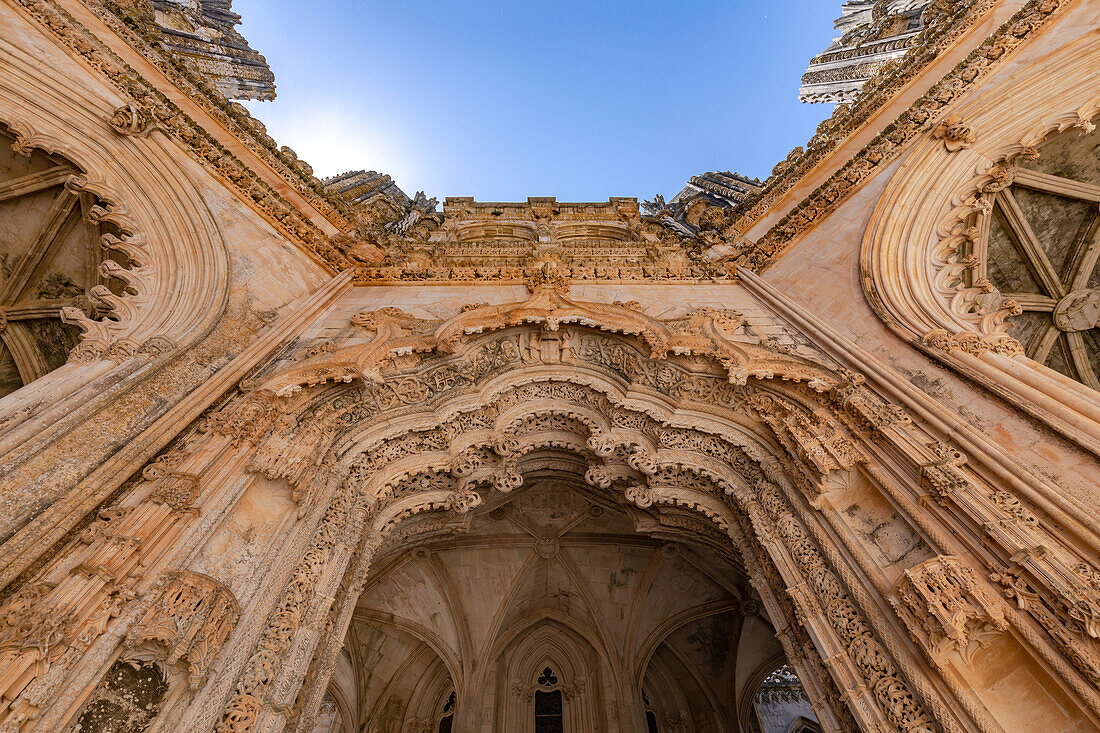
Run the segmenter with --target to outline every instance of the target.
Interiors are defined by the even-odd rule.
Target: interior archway
[[[357,680],[357,719],[345,724],[348,731],[436,731],[442,689],[452,684],[456,692],[455,730],[472,730],[489,722],[492,729],[536,732],[535,693],[561,692],[564,730],[634,730],[646,724],[645,690],[661,730],[737,731],[737,673],[760,668],[783,651],[748,581],[744,566],[720,531],[694,511],[676,506],[639,506],[584,481],[589,466],[575,454],[551,447],[527,452],[517,465],[523,486],[507,493],[485,491],[485,502],[463,515],[420,514],[408,520],[380,547],[344,642],[352,664],[340,664],[333,682],[347,688],[341,677]]]

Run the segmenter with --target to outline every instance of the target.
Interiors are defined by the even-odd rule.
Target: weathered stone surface
[[[699,175],[672,201],[561,202],[549,196],[509,204],[405,194],[389,176],[360,170],[323,181],[224,95],[270,92],[250,48],[205,66],[218,43],[237,43],[228,2],[23,0],[0,14],[0,194],[0,698],[0,730],[282,731],[528,731],[541,725],[581,731],[831,730],[836,731],[1090,730],[1100,728],[1099,385],[1095,384],[1098,235],[1095,116],[1100,13],[1092,3],[851,2],[846,52],[913,37],[906,63],[883,71],[764,183],[728,172]]]

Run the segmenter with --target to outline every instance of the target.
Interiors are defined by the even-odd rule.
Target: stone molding
[[[1090,71],[1100,53],[1096,40],[1085,38],[1046,57],[1043,62],[1017,74],[1010,88],[1002,88],[955,109],[951,119],[966,119],[967,126],[982,132],[969,146],[946,147],[942,135],[928,135],[913,149],[904,168],[891,180],[873,213],[863,240],[860,263],[864,290],[871,307],[888,326],[907,341],[1006,398],[1090,451],[1100,452],[1100,396],[1024,356],[1023,346],[1008,334],[1006,319],[1021,312],[1019,304],[1001,294],[985,279],[969,275],[980,262],[975,256],[962,256],[959,250],[974,246],[983,236],[983,221],[988,221],[996,194],[1013,183],[1017,162],[1038,155],[1037,147],[1048,135],[1076,127],[1087,130],[1100,105]],[[1068,70],[1053,82],[1043,70],[1049,62]],[[919,273],[916,277],[901,277],[904,272]]]
[[[1050,23],[1073,0],[1032,0],[979,45],[962,63],[936,84],[811,194],[795,206],[735,262],[740,266],[760,273],[808,230],[839,206],[864,181],[886,167],[906,145],[929,129],[952,105],[1003,64],[1019,46]],[[866,84],[855,104],[838,106],[833,118],[823,123],[805,151],[798,147],[780,164],[758,198],[739,217],[738,229],[744,232],[861,125],[996,4],[987,0],[962,11],[957,22],[930,28],[928,41],[919,41],[891,73],[878,75]],[[912,53],[913,61],[905,61]]]
[[[120,58],[53,0],[19,0],[20,5],[40,26],[94,70],[140,113],[155,119],[158,129],[189,151],[212,174],[257,209],[278,230],[334,273],[348,267],[348,260],[327,244],[324,232],[259,175],[220,144],[153,84]],[[322,185],[288,147],[279,148],[242,105],[230,102],[206,78],[165,52],[158,32],[135,21],[108,1],[90,0],[85,4],[105,23],[166,75],[177,87],[262,160],[279,176],[337,228],[345,229],[351,226],[340,207],[324,193]]]

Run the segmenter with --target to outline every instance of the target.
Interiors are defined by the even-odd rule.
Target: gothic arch
[[[720,684],[708,684],[708,672],[693,659],[684,656],[684,650],[672,644],[672,635],[688,627],[703,628],[706,621],[715,621],[732,615],[729,610],[698,617],[694,626],[689,620],[667,634],[661,643],[646,660],[642,673],[641,689],[649,691],[650,707],[661,714],[657,717],[662,729],[682,729],[694,723],[694,730],[706,730],[708,725],[717,725],[719,730],[735,728],[736,717],[732,685],[724,684],[733,680],[720,679],[711,681]],[[741,629],[729,650],[712,649],[716,655],[724,651],[735,652]],[[639,704],[646,708],[644,696]]]
[[[229,256],[219,228],[175,147],[132,107],[109,108],[64,68],[38,61],[4,44],[0,49],[5,73],[0,74],[0,121],[16,134],[16,150],[27,154],[36,149],[71,160],[80,169],[79,190],[104,201],[92,215],[114,227],[102,237],[102,246],[128,258],[129,267],[110,267],[107,277],[126,283],[120,294],[92,287],[89,296],[109,317],[93,320],[77,308],[64,310],[63,319],[84,332],[66,367],[47,374],[34,390],[24,390],[0,403],[5,440],[15,440],[32,428],[27,422],[50,424],[79,406],[96,404],[106,389],[105,384],[140,372],[141,367],[202,340],[221,315],[228,296]],[[49,404],[35,395],[49,388]]]
[[[742,689],[738,691],[738,719],[742,730],[752,730],[751,718],[755,713],[753,706],[753,699],[761,684],[767,676],[785,664],[785,660],[780,656],[774,656],[759,665],[742,685]]]
[[[391,626],[415,638],[432,650],[435,655],[439,657],[448,675],[453,679],[458,668],[458,663],[455,650],[436,634],[421,625],[402,619],[394,618],[360,609],[355,612],[356,618],[374,623]]]
[[[468,331],[449,343],[424,335],[448,328],[390,312],[355,317],[377,335],[350,356],[371,355],[353,372],[333,372],[332,365],[354,362],[339,349],[301,366],[255,380],[258,386],[231,400],[133,494],[144,512],[172,512],[171,532],[186,534],[196,525],[192,509],[249,470],[289,481],[302,516],[288,563],[273,571],[264,603],[226,642],[219,674],[209,678],[180,725],[238,733],[284,716],[307,727],[321,699],[362,582],[378,552],[466,517],[486,501],[516,490],[534,470],[566,471],[593,493],[660,517],[701,518],[699,535],[744,566],[819,716],[829,728],[892,727],[915,731],[942,725],[993,729],[998,710],[985,689],[961,682],[975,654],[1004,653],[1077,701],[1088,720],[1098,701],[1086,677],[1100,673],[1089,661],[1096,611],[1078,578],[1091,571],[1086,538],[1054,538],[1044,516],[984,483],[955,448],[935,441],[899,409],[884,403],[852,374],[831,370],[803,356],[768,349],[747,329],[714,328],[714,322],[737,323],[738,314],[708,311],[667,326],[680,352],[654,351],[652,337],[619,331],[634,309],[615,305],[608,319],[589,307],[585,320],[555,321],[552,310],[514,304],[515,323]],[[848,508],[860,506],[907,538],[902,561],[879,562],[873,547],[848,524]],[[976,569],[958,558],[965,551],[987,558],[994,581],[1032,599],[1024,609],[1009,608]],[[34,588],[6,613],[17,615],[65,602],[47,588]],[[1052,626],[1047,604],[1069,603],[1080,627]],[[278,710],[267,702],[276,689],[290,695]],[[1019,546],[1053,548],[1044,555],[1021,555]],[[872,467],[867,456],[889,453],[884,469]],[[88,550],[93,565],[105,551],[96,540]],[[959,613],[940,613],[945,597]],[[1076,656],[1061,665],[1056,648]],[[52,571],[68,583],[68,565]],[[534,303],[552,297],[536,288]],[[140,554],[140,546],[110,550]],[[1052,706],[1035,714],[1060,715]]]
[[[641,684],[648,669],[649,664],[654,654],[660,646],[669,636],[680,628],[690,623],[729,611],[739,610],[744,604],[728,601],[721,601],[707,606],[690,608],[670,619],[660,627],[652,632],[643,642],[637,665],[637,684]]]
[[[456,693],[450,673],[440,659],[428,675],[424,676],[414,692],[409,702],[409,711],[406,715],[406,728],[411,725],[419,726],[428,733],[437,733],[439,721],[449,696]]]
[[[592,336],[605,344],[571,361],[592,326],[600,327],[595,333],[620,331],[614,319],[590,316],[583,327],[562,329],[543,309],[524,309],[523,303],[508,312],[523,313],[518,323],[541,325],[541,331],[497,320],[499,309],[491,310],[488,328],[462,328],[471,334],[464,344],[441,344],[425,333],[446,332],[447,325],[419,327],[408,320],[396,327],[394,313],[370,314],[356,319],[378,332],[388,329],[387,343],[353,347],[359,355],[371,354],[367,362],[359,362],[356,374],[371,374],[384,367],[384,361],[413,354],[443,351],[437,362],[432,356],[404,359],[403,365],[421,364],[420,377],[391,377],[364,386],[392,415],[395,404],[430,404],[430,412],[404,409],[404,417],[387,419],[384,432],[343,428],[330,442],[311,427],[301,434],[282,418],[282,436],[260,446],[254,466],[301,483],[310,469],[293,456],[326,454],[329,469],[355,485],[354,495],[385,497],[384,508],[372,513],[365,527],[369,549],[384,542],[384,536],[415,516],[442,510],[464,514],[484,500],[473,486],[491,486],[507,493],[523,478],[517,464],[534,448],[495,423],[496,418],[480,417],[490,407],[490,415],[516,417],[515,405],[540,405],[539,390],[578,417],[571,430],[584,440],[564,438],[542,443],[575,451],[581,444],[605,462],[589,467],[584,479],[593,487],[620,491],[637,506],[690,506],[730,534],[743,554],[769,513],[780,534],[804,551],[823,538],[800,505],[796,485],[816,504],[832,491],[829,475],[845,476],[860,461],[858,449],[836,435],[829,436],[830,410],[822,410],[820,392],[854,389],[829,371],[792,357],[769,356],[780,370],[760,370],[756,381],[737,391],[742,368],[752,376],[752,363],[718,359],[723,370],[712,377],[736,390],[726,401],[763,416],[769,430],[754,432],[730,419],[728,407],[706,413],[674,406],[681,400],[632,387],[640,372],[663,384],[665,394],[676,390],[676,377],[646,369],[630,374],[631,359],[652,353],[652,341],[630,355],[628,337]],[[349,372],[330,383],[331,363],[349,363],[339,351],[296,371],[293,383],[278,376],[261,386],[242,407],[248,413],[261,409],[260,404],[283,399],[291,412],[305,410],[314,420],[324,414],[341,425],[364,425],[363,400],[342,397],[357,388],[345,386],[359,377]],[[971,595],[977,626],[1006,630],[1000,605],[989,606],[987,590],[967,579],[969,570],[952,570]],[[859,396],[844,403],[880,431],[887,425],[910,431],[908,420],[855,389]],[[890,716],[922,715],[912,692],[899,697],[889,672],[889,682],[875,683],[885,697],[904,708],[881,714],[900,726],[902,718]],[[670,432],[681,429],[703,431],[697,434],[706,446],[717,440],[735,450],[721,459],[682,448],[686,445]],[[827,567],[816,568],[808,555],[794,561],[812,572],[810,579],[824,593],[844,591]],[[486,377],[456,392],[449,360],[476,365]],[[848,600],[838,600],[833,619],[842,638],[848,628],[866,628],[839,620],[857,608]],[[711,337],[696,347],[705,356],[732,352]],[[694,477],[666,486],[661,471],[675,469]],[[665,426],[659,440],[647,437],[645,421],[654,420]],[[978,715],[968,692],[955,687],[967,715]],[[584,409],[599,402],[610,417],[593,421]],[[875,627],[887,635],[893,622],[872,610]],[[902,661],[916,685],[940,684],[926,681],[912,664]],[[873,641],[860,632],[852,642],[864,655]],[[835,566],[859,594],[858,577],[842,565]],[[919,540],[931,548],[945,544],[931,532]],[[456,394],[449,402],[430,399],[438,387],[442,394]],[[911,625],[910,633],[919,645],[929,642]],[[593,434],[590,426],[604,424],[618,427]],[[316,480],[300,497],[314,496]],[[893,649],[904,658],[907,641]],[[783,369],[788,383],[771,376]],[[629,307],[613,314],[627,319]],[[871,652],[875,660],[886,660],[880,651]],[[903,587],[897,591],[907,597],[912,592]],[[800,405],[817,405],[812,413]],[[811,680],[815,684],[829,684],[828,680]]]
[[[173,729],[173,719],[178,714],[171,709],[188,698],[185,669],[182,664],[166,662],[161,645],[151,643],[128,649],[123,649],[108,661],[94,688],[86,689],[72,718],[77,723],[83,723],[82,730],[109,730],[113,726],[128,724],[143,733],[166,733]],[[159,690],[126,689],[135,683],[131,670],[135,670],[156,682],[161,681],[164,686]],[[91,715],[99,725],[89,725],[84,715]],[[124,685],[118,686],[110,684],[120,678]],[[98,712],[91,709],[97,706],[107,708]]]
[[[505,729],[529,733],[534,730],[534,697],[537,692],[560,692],[564,699],[565,731],[581,731],[606,727],[605,706],[600,706],[601,680],[597,653],[590,640],[578,630],[574,624],[565,625],[547,617],[518,630],[500,652],[497,684],[499,692],[505,698],[497,703]],[[544,670],[550,670],[553,675],[543,679]]]
[[[362,486],[366,493],[392,496],[394,500],[372,516],[366,531],[370,546],[378,546],[383,540],[383,535],[418,514],[442,509],[463,512],[476,506],[483,500],[471,489],[463,487],[476,480],[485,480],[507,490],[514,480],[510,476],[516,472],[512,462],[524,454],[525,448],[521,440],[498,439],[494,442],[484,432],[490,425],[479,428],[475,418],[471,435],[480,434],[484,440],[476,442],[467,437],[462,443],[457,435],[439,446],[442,450],[427,453],[422,445],[415,451],[416,461],[400,458],[385,465],[372,465],[362,472],[370,476]],[[590,484],[606,489],[633,474],[658,475],[662,467],[646,446],[653,442],[640,433],[592,435],[585,425],[586,434],[581,441],[557,440],[554,447],[583,445],[613,460],[613,467],[599,466],[585,477]],[[667,485],[659,481],[653,486],[626,486],[627,498],[644,507],[662,504],[685,505],[703,513],[725,531],[734,531],[735,514],[722,501],[697,489]],[[703,481],[721,481],[731,489],[752,490],[728,466],[717,460],[678,451],[673,466],[697,469]],[[352,447],[347,440],[337,440],[328,444],[338,447],[341,458],[337,459],[340,473],[349,477],[356,476],[356,467],[346,463],[359,455],[386,456],[388,450],[378,443],[385,439],[376,434]],[[461,411],[437,405],[435,409],[436,418],[426,424],[424,417],[409,415],[406,421],[388,421],[386,426],[391,434],[409,430],[412,425],[420,425],[420,432],[425,432],[441,418],[452,423],[461,417]],[[304,478],[303,467],[293,460],[288,464],[278,461],[261,446],[255,465],[273,475],[289,470],[295,477]],[[622,392],[622,388],[611,384],[606,377],[576,365],[575,387],[564,385],[558,389],[570,390],[603,382],[609,393]],[[310,404],[311,414],[319,414],[309,395],[296,389],[286,389],[283,383],[278,389],[260,387],[258,395],[280,393],[300,405]],[[811,373],[822,389],[825,371],[794,358],[776,359],[773,355],[770,359],[792,370],[801,367],[801,374]],[[771,451],[739,434],[736,440],[763,459]],[[537,385],[533,380],[550,381],[550,375],[538,376],[538,368],[531,368],[524,376],[518,387]],[[297,374],[306,376],[300,380],[307,385],[312,382],[321,395],[330,389],[321,386],[324,382],[298,368]],[[285,439],[293,442],[312,452],[314,436],[293,438],[288,433]],[[652,404],[651,397],[645,410],[667,416],[674,413],[666,405]],[[570,410],[582,415],[586,399],[582,391],[572,402]],[[699,425],[700,420],[715,420],[694,412],[689,418],[680,418],[687,424]],[[474,404],[490,404],[488,385]],[[409,476],[417,490],[409,491],[402,483],[401,475]],[[326,374],[327,364],[316,364],[312,375]],[[506,383],[490,380],[492,390],[506,390]],[[715,431],[726,436],[737,434],[728,425]],[[530,342],[514,349],[517,360],[521,350],[534,348]],[[641,395],[626,395],[623,402],[640,402]],[[458,474],[461,484],[453,479],[446,480],[444,471]],[[536,402],[530,399],[513,399],[512,405]],[[337,351],[331,361],[348,361]],[[378,353],[376,345],[368,345],[363,351]],[[711,354],[717,350],[712,340],[709,346],[703,345]],[[361,421],[338,418],[351,426]],[[473,352],[487,347],[482,344],[471,348]],[[615,315],[625,315],[629,309],[622,309]],[[437,439],[425,435],[430,445]],[[416,340],[423,344],[423,337],[417,335]],[[345,388],[337,388],[335,395]]]
[[[1023,309],[1018,301],[1003,295],[986,277],[982,249],[998,194],[1009,187],[1020,170],[1020,180],[1038,178],[1019,165],[1039,154],[1038,146],[1051,134],[1073,128],[1090,132],[1100,101],[1092,71],[1100,61],[1100,40],[1091,33],[1034,61],[1024,68],[952,108],[910,152],[876,206],[863,241],[861,267],[865,293],[874,310],[888,326],[906,340],[1042,420],[1090,451],[1100,452],[1100,394],[1027,357],[1024,346],[1008,333],[1013,320]],[[1049,75],[1049,68],[1062,69],[1062,74]]]
[[[684,690],[685,682],[682,675],[686,674],[681,666],[674,668],[662,658],[654,657],[646,667],[644,680],[646,686],[642,688],[649,696],[649,704],[646,708],[654,712],[660,730],[665,730],[670,720],[676,720],[686,715],[690,716],[692,707]],[[679,660],[672,661],[678,664]]]
[[[354,729],[350,727],[355,725],[356,716],[352,713],[356,709],[349,700],[345,690],[338,685],[331,683],[324,696],[330,700],[334,708],[333,715],[334,726],[333,733],[353,733]]]

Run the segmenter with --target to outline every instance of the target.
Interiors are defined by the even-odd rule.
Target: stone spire
[[[254,50],[235,28],[242,18],[231,9],[231,0],[129,0],[122,5],[130,15],[147,21],[160,33],[165,46],[179,57],[190,62],[214,83],[220,92],[231,99],[270,100],[276,98],[274,76],[263,55]]]
[[[834,24],[839,35],[824,52],[812,59],[803,77],[799,95],[801,101],[812,103],[847,103],[853,101],[866,81],[887,64],[904,55],[918,35],[928,24],[926,9],[933,4],[931,0],[850,0],[842,5],[842,15]]]

